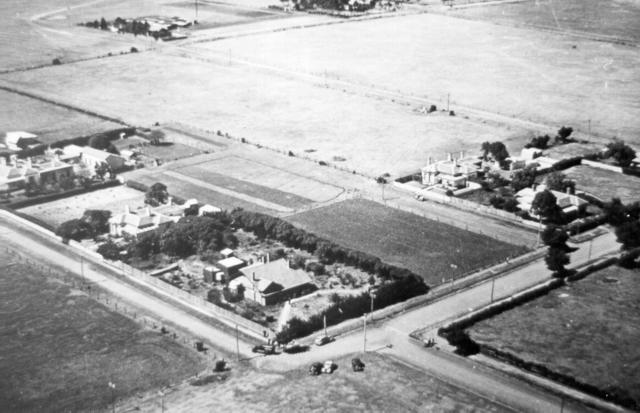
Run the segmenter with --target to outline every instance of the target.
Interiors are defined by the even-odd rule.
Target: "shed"
[[[236,257],[230,257],[224,259],[217,262],[217,267],[221,269],[224,274],[226,279],[230,280],[234,278],[240,274],[239,269],[247,265],[244,261]]]
[[[226,258],[232,257],[234,253],[234,251],[233,250],[229,248],[226,248],[220,251],[220,253]]]

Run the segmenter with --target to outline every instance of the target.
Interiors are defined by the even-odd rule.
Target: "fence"
[[[582,164],[585,165],[600,169],[606,170],[618,173],[623,173],[623,168],[621,167],[610,165],[600,162],[598,162],[586,159],[582,159]]]
[[[269,328],[244,318],[236,314],[215,305],[199,297],[192,295],[187,292],[177,288],[123,263],[117,264],[106,260],[99,254],[86,248],[76,241],[70,240],[69,244],[76,252],[97,264],[105,266],[111,270],[115,270],[132,279],[136,280],[143,285],[152,286],[164,292],[177,301],[183,301],[204,311],[209,313],[214,316],[218,316],[219,321],[233,328],[237,328],[252,337],[259,338],[264,338],[264,332],[273,333]],[[54,233],[31,222],[13,214],[6,210],[0,209],[0,213],[5,216],[56,240],[60,240]]]

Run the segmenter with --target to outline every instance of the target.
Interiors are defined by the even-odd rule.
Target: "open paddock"
[[[121,127],[122,125],[48,103],[4,90],[0,90],[0,141],[4,143],[4,133],[10,131],[26,131],[38,135],[38,139],[45,144],[50,144],[59,140],[88,135]]]
[[[440,112],[429,115],[418,114],[414,107],[327,88],[298,79],[257,71],[245,65],[228,65],[227,60],[205,61],[182,57],[183,52],[176,51],[169,53],[152,52],[130,55],[5,75],[2,79],[15,86],[44,92],[66,102],[115,116],[135,125],[151,125],[157,121],[164,124],[175,120],[205,130],[222,130],[239,139],[243,137],[250,142],[331,163],[334,157],[346,158],[338,165],[350,171],[355,170],[374,176],[387,172],[394,174],[423,167],[428,156],[443,158],[446,152],[457,152],[463,150],[478,150],[483,141],[499,139],[515,150],[528,140],[529,131],[519,127],[504,127],[491,122],[484,123],[459,117],[450,117]],[[311,147],[317,150],[312,153],[303,152]],[[59,80],[65,78],[64,85]]]
[[[183,347],[172,339],[143,328],[134,322],[94,301],[83,292],[67,286],[45,272],[21,261],[3,248],[0,252],[0,334],[0,371],[0,410],[12,412],[73,411],[100,411],[109,408],[114,396],[118,400],[142,392],[179,382],[201,370],[205,365],[195,351]],[[116,384],[113,394],[108,385],[109,381]]]
[[[421,14],[308,28],[302,30],[276,32],[259,36],[241,37],[194,45],[194,53],[232,57],[257,71],[266,69],[303,76],[314,75],[322,82],[359,86],[392,94],[422,97],[441,107],[450,94],[453,109],[464,114],[464,106],[546,124],[554,129],[534,131],[538,133],[551,133],[564,124],[586,132],[590,118],[592,131],[609,137],[614,136],[629,140],[639,139],[640,123],[636,115],[640,108],[640,93],[638,71],[640,56],[635,48],[567,36],[559,33],[520,28],[433,14]],[[637,14],[632,14],[626,25],[613,16],[609,19],[610,25],[637,32]],[[534,1],[513,5],[477,7],[478,10],[498,10],[502,7],[533,7]],[[598,0],[590,0],[593,19],[601,19],[599,13],[609,6],[600,6]],[[348,114],[336,108],[336,121],[353,119]],[[403,142],[407,134],[399,131],[395,135],[401,138],[394,142]],[[579,10],[581,0],[574,0],[571,7]],[[428,143],[429,139],[419,128],[417,133]],[[376,116],[385,117],[393,115],[385,110]],[[455,139],[460,135],[453,130],[447,135]],[[579,11],[573,15],[576,20],[581,19]]]
[[[50,202],[35,205],[20,209],[21,212],[39,219],[55,227],[68,220],[80,218],[86,209],[98,209],[111,211],[112,215],[123,212],[124,206],[128,205],[132,210],[144,206],[145,193],[125,186],[118,186],[109,188],[102,189]]]
[[[288,221],[318,235],[338,243],[379,257],[385,262],[409,269],[422,276],[427,284],[432,286],[440,284],[443,279],[457,278],[478,268],[502,262],[508,257],[516,256],[526,252],[524,248],[515,246],[481,235],[366,200],[355,199],[337,203],[288,217]]]
[[[594,273],[581,280],[555,290],[540,298],[476,324],[469,329],[471,337],[476,341],[515,355],[523,360],[543,365],[553,371],[574,377],[578,381],[594,385],[602,389],[615,387],[626,390],[635,401],[640,403],[640,350],[637,344],[640,340],[640,312],[636,311],[640,297],[640,270],[627,270],[614,265]]]

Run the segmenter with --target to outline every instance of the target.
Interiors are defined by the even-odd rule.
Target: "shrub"
[[[56,230],[55,234],[65,239],[69,239],[79,241],[83,239],[92,238],[94,234],[91,226],[87,223],[80,219],[74,219],[61,223]]]
[[[429,109],[428,109],[427,113],[432,113],[437,111],[437,109],[436,105],[432,105],[434,104],[430,105]]]
[[[52,65],[61,65],[61,60],[58,58],[54,58],[52,61]]]
[[[138,53],[138,49],[135,47],[131,47],[130,49],[130,53]]]

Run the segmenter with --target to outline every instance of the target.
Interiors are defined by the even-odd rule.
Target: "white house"
[[[550,191],[556,198],[556,203],[562,210],[566,214],[571,215],[582,211],[587,207],[588,202],[572,194],[551,190]],[[515,197],[518,202],[518,208],[529,213],[533,216],[537,217],[531,210],[536,195],[546,189],[546,185],[540,184],[533,187],[527,187],[517,192]]]
[[[65,155],[79,157],[82,162],[91,170],[95,170],[96,166],[104,164],[110,167],[112,171],[117,171],[123,168],[125,165],[126,160],[122,157],[111,153],[86,146],[82,147],[75,145],[69,145],[64,148]]]
[[[129,235],[135,237],[145,232],[150,231],[173,222],[177,222],[181,217],[173,217],[164,215],[156,212],[149,207],[144,208],[141,212],[131,212],[128,206],[125,206],[123,213],[117,214],[109,219],[109,231],[112,236],[119,236]]]
[[[430,186],[436,185],[440,185],[445,188],[450,189],[456,189],[465,188],[468,182],[468,178],[476,176],[480,169],[481,161],[475,157],[465,158],[463,152],[458,159],[454,159],[452,154],[448,154],[447,160],[434,161],[429,156],[427,165],[421,169],[422,184]]]

